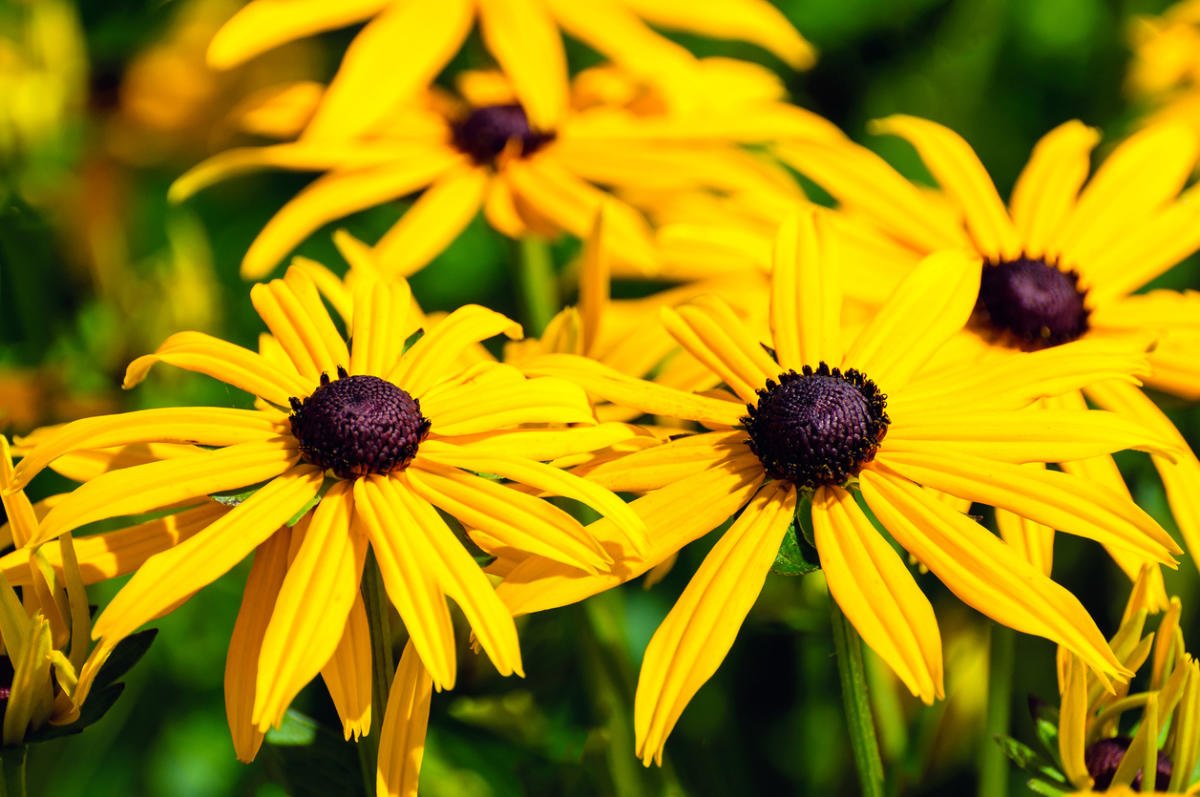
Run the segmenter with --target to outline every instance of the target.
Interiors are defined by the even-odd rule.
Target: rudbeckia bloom
[[[778,148],[781,156],[815,180],[849,210],[920,253],[966,247],[984,259],[977,307],[970,324],[951,350],[961,362],[1005,356],[1016,350],[1054,347],[1078,340],[1140,346],[1158,337],[1160,344],[1150,352],[1147,385],[1192,398],[1200,394],[1200,366],[1186,348],[1200,342],[1200,293],[1163,290],[1133,293],[1200,248],[1200,189],[1181,191],[1197,160],[1200,141],[1177,124],[1146,127],[1116,147],[1089,179],[1089,154],[1099,139],[1098,132],[1072,120],[1054,129],[1039,142],[1015,186],[1007,209],[978,157],[960,136],[935,122],[898,115],[875,123],[876,132],[898,134],[913,145],[942,189],[936,197],[915,187],[878,157],[858,145],[791,142]],[[1200,552],[1200,505],[1194,497],[1200,486],[1200,463],[1167,418],[1134,384],[1094,381],[1084,385],[1083,395],[1102,408],[1118,411],[1175,438],[1182,451],[1176,458],[1153,457],[1189,551]],[[1049,571],[1052,537],[1048,530],[1000,515],[1001,531]],[[1081,475],[1117,494],[1129,492],[1110,457],[1062,463],[1064,469]],[[1140,565],[1114,552],[1114,558],[1133,579]],[[1083,398],[1073,390],[1055,402],[1081,407]]]
[[[649,493],[630,504],[654,531],[646,555],[616,556],[617,568],[595,577],[532,558],[509,568],[498,590],[515,614],[566,604],[636,576],[739,511],[651,640],[644,657],[635,704],[638,755],[645,761],[660,760],[664,742],[691,697],[718,668],[764,583],[801,498],[811,496],[813,535],[831,595],[860,634],[916,696],[929,703],[943,693],[941,644],[934,612],[905,565],[859,504],[860,495],[887,533],[964,601],[1004,625],[1054,640],[1074,651],[1104,678],[1126,674],[1080,603],[988,531],[922,486],[931,483],[959,499],[989,503],[1119,547],[1144,560],[1171,564],[1177,548],[1164,530],[1135,505],[1069,474],[1030,470],[1021,463],[1094,456],[1111,448],[1171,446],[1110,412],[1027,410],[1039,396],[1091,379],[1124,378],[1138,370],[1138,356],[1087,344],[998,361],[954,378],[922,376],[919,370],[968,319],[978,292],[978,264],[964,252],[941,253],[925,259],[878,314],[852,339],[843,338],[838,262],[830,252],[831,239],[809,215],[781,230],[772,279],[770,340],[763,344],[719,299],[702,300],[662,314],[678,342],[715,372],[736,395],[677,397],[672,410],[712,428],[589,470],[587,478],[615,489]],[[599,379],[581,384],[657,413],[650,391]],[[591,525],[602,536],[605,520]]]
[[[815,59],[812,49],[768,0],[708,0],[701,4],[664,0],[596,0],[584,4],[563,0],[455,0],[433,4],[416,0],[362,0],[340,5],[253,0],[218,31],[209,48],[209,63],[218,68],[228,68],[280,44],[316,33],[370,20],[350,45],[329,92],[306,134],[314,138],[346,137],[366,129],[399,102],[409,99],[428,85],[460,48],[477,19],[484,43],[514,85],[518,97],[535,126],[546,129],[560,122],[567,106],[568,81],[566,59],[558,28],[639,74],[663,82],[691,81],[694,60],[687,50],[658,35],[646,23],[717,37],[747,40],[767,48],[796,68],[806,68]]]
[[[612,203],[610,227],[622,259],[641,272],[652,270],[654,260],[649,230],[641,214],[606,190],[641,186],[679,190],[711,184],[731,185],[753,176],[736,143],[747,136],[842,138],[834,126],[813,114],[777,101],[763,107],[768,117],[761,130],[742,114],[733,129],[696,130],[689,117],[643,120],[621,109],[592,108],[568,115],[553,127],[536,126],[512,94],[509,84],[494,73],[463,73],[457,82],[462,99],[434,89],[395,109],[350,141],[332,143],[307,138],[271,146],[230,150],[201,163],[173,184],[170,197],[178,202],[219,179],[251,169],[270,168],[325,172],[283,207],[259,234],[242,261],[243,276],[254,278],[268,273],[287,253],[325,223],[415,193],[419,197],[377,244],[379,260],[392,275],[406,276],[423,267],[453,241],[481,209],[492,227],[513,239],[531,234],[586,236],[603,201]]]
[[[1174,597],[1159,620],[1157,631],[1143,634],[1148,616],[1157,613],[1160,607],[1152,597],[1150,573],[1143,571],[1133,588],[1119,629],[1111,640],[1112,650],[1129,670],[1146,672],[1145,689],[1131,691],[1130,684],[1119,684],[1109,692],[1070,651],[1059,649],[1058,676],[1061,699],[1058,721],[1058,750],[1065,779],[1082,794],[1105,793],[1195,793],[1200,784],[1192,779],[1200,754],[1200,666],[1186,650],[1180,625],[1181,603]],[[1131,724],[1128,714],[1141,714]]]
[[[310,279],[294,268],[285,278],[253,287],[250,297],[288,364],[197,332],[181,332],[129,366],[125,385],[134,386],[159,361],[213,376],[256,397],[257,409],[167,408],[85,419],[63,426],[26,455],[14,471],[17,487],[67,451],[162,441],[203,446],[201,451],[100,474],[49,510],[30,546],[97,520],[201,502],[210,494],[254,490],[235,507],[184,541],[146,561],[98,618],[93,632],[106,650],[148,620],[173,608],[258,549],[231,648],[245,655],[227,674],[227,696],[241,707],[230,711],[239,756],[253,756],[264,730],[279,721],[295,694],[321,670],[369,708],[369,647],[358,584],[369,547],[378,563],[384,584],[435,684],[448,689],[455,682],[455,647],[446,596],[458,603],[481,645],[502,675],[522,671],[515,626],[482,571],[439,514],[439,509],[517,550],[528,550],[595,571],[608,567],[608,555],[569,514],[517,488],[478,475],[498,476],[545,494],[573,497],[616,519],[640,548],[645,527],[624,502],[606,490],[543,463],[546,445],[559,451],[581,437],[546,424],[595,424],[583,391],[559,379],[526,379],[512,368],[492,363],[464,370],[453,363],[464,348],[497,334],[520,335],[519,325],[478,305],[459,308],[429,330],[407,350],[398,334],[411,300],[406,283],[366,284],[354,296],[351,346],[339,334]],[[365,730],[369,715],[343,716],[347,729]]]
[[[1130,24],[1129,39],[1133,52],[1126,81],[1127,92],[1146,106],[1147,118],[1150,123],[1172,120],[1187,124],[1195,131],[1200,132],[1200,1],[1184,0],[1171,5],[1160,17],[1135,17]]]

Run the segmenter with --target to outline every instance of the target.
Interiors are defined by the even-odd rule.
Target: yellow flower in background
[[[708,0],[700,4],[669,0],[593,0],[583,4],[568,0],[449,0],[440,4],[408,0],[361,0],[340,4],[252,0],[217,33],[209,47],[209,62],[220,69],[233,66],[281,44],[317,33],[368,21],[347,50],[339,70],[305,135],[318,140],[354,137],[380,121],[396,104],[407,101],[425,89],[459,50],[477,20],[484,44],[510,80],[535,129],[555,128],[562,120],[568,105],[568,68],[559,30],[582,41],[640,76],[671,86],[699,81],[689,51],[655,33],[646,23],[715,37],[747,40],[769,49],[796,69],[812,64],[815,53],[768,0]]]
[[[1152,596],[1152,581],[1148,569],[1138,576],[1118,630],[1111,640],[1112,649],[1128,669],[1146,674],[1144,688],[1118,683],[1113,691],[1097,681],[1073,653],[1060,648],[1058,658],[1058,678],[1061,697],[1058,724],[1058,743],[1063,771],[1071,785],[1083,794],[1098,793],[1196,793],[1200,782],[1193,782],[1193,772],[1200,759],[1200,667],[1185,647],[1180,622],[1182,608],[1178,598],[1173,597],[1159,621],[1157,631],[1143,634],[1148,616],[1161,610]],[[1126,716],[1132,713],[1141,715],[1132,725]]]
[[[1185,0],[1171,6],[1159,17],[1135,17],[1130,21],[1128,36],[1133,53],[1126,79],[1126,92],[1142,104],[1149,124],[1170,121],[1185,123],[1200,135],[1200,2]]]
[[[639,213],[609,192],[639,187],[678,191],[710,185],[731,186],[754,169],[736,143],[747,136],[842,138],[832,124],[798,108],[764,119],[765,129],[754,129],[753,118],[736,117],[737,129],[695,130],[687,117],[664,117],[646,120],[619,108],[591,108],[570,114],[554,128],[536,127],[515,100],[508,82],[495,73],[463,73],[457,80],[462,99],[431,89],[418,102],[391,109],[386,117],[351,141],[329,142],[306,138],[271,146],[230,150],[195,167],[173,184],[171,198],[179,202],[206,186],[237,173],[264,167],[326,172],[284,206],[258,235],[242,262],[242,275],[254,278],[268,273],[293,248],[326,222],[415,193],[418,199],[376,245],[378,260],[391,275],[406,276],[423,267],[453,241],[481,209],[492,227],[513,239],[531,234],[586,236],[603,201],[611,202],[610,227],[621,259],[640,272],[653,271],[654,259],[649,229]]]
[[[1141,130],[1117,146],[1090,178],[1089,154],[1100,138],[1097,131],[1072,120],[1054,129],[1037,144],[1005,207],[979,158],[959,135],[935,122],[899,115],[875,123],[876,132],[898,135],[912,144],[941,187],[942,196],[933,200],[871,152],[857,145],[790,142],[777,148],[782,158],[815,180],[847,210],[920,253],[967,248],[984,259],[978,305],[966,334],[958,337],[943,362],[969,362],[1005,356],[1015,350],[1058,346],[1075,340],[1140,347],[1159,338],[1163,343],[1150,352],[1147,385],[1192,398],[1200,396],[1200,364],[1187,350],[1200,342],[1200,293],[1158,290],[1143,294],[1133,293],[1200,248],[1200,189],[1182,190],[1196,163],[1200,141],[1179,125],[1157,125]],[[1200,551],[1200,505],[1193,498],[1200,485],[1200,463],[1166,416],[1134,384],[1097,381],[1083,385],[1082,395],[1102,408],[1118,411],[1175,439],[1183,452],[1175,458],[1153,456],[1183,538],[1193,555]],[[1000,514],[1001,532],[1049,572],[1052,531]],[[1110,457],[1063,463],[1063,468],[1104,486],[1113,495],[1129,494]],[[1056,405],[1084,406],[1080,392],[1071,391],[1053,400]],[[1115,559],[1133,579],[1141,565],[1113,551]]]
[[[833,238],[816,215],[803,215],[780,230],[770,304],[771,339],[763,342],[717,298],[662,312],[667,327],[683,347],[713,370],[736,395],[659,398],[663,391],[607,382],[630,406],[695,419],[710,429],[588,470],[587,478],[614,489],[648,493],[631,504],[653,531],[646,554],[619,553],[612,573],[592,575],[534,558],[502,565],[505,579],[496,590],[516,614],[572,603],[637,576],[742,510],[719,540],[654,636],[645,654],[635,705],[638,754],[644,761],[659,760],[667,736],[690,699],[719,666],[762,587],[801,497],[811,495],[813,532],[830,593],[859,633],[916,696],[930,703],[943,692],[941,644],[933,611],[900,557],[875,529],[856,493],[895,540],[966,603],[1009,627],[1058,641],[1083,658],[1105,679],[1127,674],[1079,602],[969,517],[949,507],[934,491],[1000,507],[1116,546],[1145,561],[1170,564],[1178,546],[1137,506],[1070,474],[1028,469],[1023,463],[1094,456],[1110,449],[1171,445],[1110,412],[1026,410],[1043,394],[1098,379],[1131,379],[1141,355],[1081,344],[978,365],[969,378],[948,379],[919,372],[970,316],[979,287],[979,263],[966,253],[948,252],[926,258],[858,335],[844,340],[840,320],[842,297]],[[604,520],[590,526],[603,538]]]
[[[138,444],[187,443],[205,449],[98,474],[48,510],[30,546],[97,520],[208,502],[207,495],[252,489],[252,494],[189,538],[146,560],[97,620],[94,631],[105,651],[150,619],[173,608],[258,549],[231,648],[247,654],[227,677],[227,696],[240,706],[233,729],[239,756],[252,757],[264,731],[279,721],[295,694],[324,667],[337,667],[364,713],[369,708],[369,645],[358,587],[368,547],[374,552],[387,590],[435,684],[446,689],[455,683],[455,642],[445,597],[458,603],[481,645],[503,675],[521,671],[515,626],[481,570],[434,507],[518,551],[527,549],[595,571],[609,567],[609,556],[569,514],[519,489],[475,474],[498,476],[545,494],[570,496],[615,519],[635,548],[643,547],[644,524],[623,501],[601,487],[542,463],[576,440],[591,443],[566,428],[549,434],[545,424],[595,424],[582,390],[557,378],[527,379],[510,367],[488,363],[465,370],[453,363],[464,348],[498,334],[520,335],[519,325],[478,305],[463,307],[431,327],[409,349],[397,333],[411,300],[406,282],[364,284],[353,298],[353,343],[348,348],[305,273],[292,268],[285,279],[254,286],[251,298],[287,363],[196,332],[178,333],[127,369],[127,387],[141,381],[156,361],[215,377],[258,398],[258,409],[166,408],[84,419],[61,427],[30,451],[14,470],[17,487],[67,452]],[[347,727],[364,731],[369,718],[342,715]]]

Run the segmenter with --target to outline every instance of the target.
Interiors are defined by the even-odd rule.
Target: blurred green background
[[[260,329],[236,267],[259,228],[308,177],[266,173],[216,186],[181,208],[166,205],[166,188],[183,170],[230,143],[225,116],[248,91],[283,79],[330,75],[353,30],[340,31],[272,53],[229,75],[213,75],[201,67],[206,38],[238,5],[232,1],[0,1],[0,342],[0,426],[8,435],[86,414],[166,404],[246,404],[246,399],[215,383],[164,368],[131,394],[118,390],[125,364],[177,329],[197,328],[252,346]],[[526,680],[499,679],[485,661],[466,655],[455,693],[435,696],[422,782],[425,795],[853,794],[857,790],[841,716],[824,589],[819,577],[772,577],[724,666],[693,701],[667,746],[666,767],[645,770],[633,755],[631,703],[641,651],[716,534],[687,549],[663,584],[648,592],[637,582],[585,604],[521,621]],[[970,140],[1005,193],[1040,134],[1066,119],[1079,118],[1115,136],[1129,130],[1138,114],[1121,90],[1129,56],[1125,33],[1132,14],[1161,11],[1165,3],[1086,0],[780,0],[779,5],[822,54],[813,71],[785,77],[798,103],[823,114],[861,140],[866,120],[897,111],[945,122]],[[246,572],[244,565],[156,624],[162,632],[113,711],[87,734],[36,747],[30,761],[30,794],[247,795],[359,793],[354,752],[336,735],[315,765],[305,729],[296,726],[249,767],[235,761],[225,725],[222,692],[223,659]],[[922,708],[879,671],[875,683],[885,757],[906,794],[966,794],[973,788],[986,682],[986,625],[927,576],[921,579],[938,610],[946,645],[949,701]],[[448,309],[470,301],[517,313],[506,241],[479,222],[412,282],[427,309]],[[1106,633],[1114,630],[1128,588],[1092,545],[1060,536],[1054,576],[1082,597]],[[1020,639],[1013,708],[1016,734],[1030,740],[1025,695],[1056,698],[1051,644]],[[1162,489],[1141,455],[1123,459],[1141,504],[1169,526]],[[398,203],[355,216],[340,225],[371,242],[400,215]],[[1196,570],[1187,562],[1168,584],[1185,601],[1185,633],[1195,639]],[[303,694],[296,707],[322,724],[318,739],[334,727],[332,707],[319,682]],[[752,47],[679,37],[697,53],[730,55],[783,67]],[[919,175],[914,154],[894,140],[867,140],[895,162]],[[342,270],[326,230],[299,250]],[[1177,402],[1169,408],[1190,440],[1200,440],[1200,414]],[[1165,278],[1173,286],[1198,285],[1194,262]],[[477,40],[456,64],[484,63]],[[95,602],[104,605],[120,582],[95,588]],[[66,486],[49,479],[36,485],[36,498]],[[573,64],[591,63],[595,56],[573,45]]]

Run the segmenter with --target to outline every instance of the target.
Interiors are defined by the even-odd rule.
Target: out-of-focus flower
[[[707,0],[702,4],[657,0],[595,0],[586,4],[564,0],[452,0],[434,5],[416,0],[358,0],[335,7],[320,3],[253,0],[224,25],[211,42],[208,61],[219,69],[233,66],[287,41],[370,19],[349,47],[327,94],[306,132],[306,137],[343,139],[357,135],[383,119],[397,103],[408,101],[425,89],[460,48],[477,19],[485,45],[513,83],[518,98],[536,129],[553,129],[561,123],[568,104],[568,68],[558,28],[593,47],[644,78],[669,86],[684,84],[692,95],[702,78],[689,51],[655,33],[646,23],[717,37],[747,40],[768,48],[796,68],[808,67],[815,57],[812,49],[768,0]]]
[[[1171,121],[1187,124],[1200,136],[1200,1],[1185,0],[1171,6],[1160,17],[1134,17],[1129,26],[1129,40],[1134,52],[1126,82],[1127,92],[1146,106],[1146,121],[1150,124]]]
[[[1006,356],[1019,349],[1051,348],[1079,340],[1114,346],[1145,347],[1157,338],[1174,343],[1150,351],[1147,385],[1193,397],[1200,393],[1200,362],[1180,349],[1200,341],[1200,293],[1163,290],[1133,293],[1200,248],[1200,188],[1182,190],[1196,162],[1200,143],[1185,127],[1168,124],[1147,127],[1120,144],[1089,179],[1091,150],[1099,140],[1098,132],[1073,120],[1054,129],[1037,144],[1005,207],[979,158],[958,134],[934,122],[898,115],[875,123],[875,130],[909,140],[939,183],[943,196],[934,201],[866,148],[848,143],[790,142],[777,148],[783,158],[818,182],[847,209],[920,253],[966,248],[978,253],[984,262],[977,307],[965,334],[956,339],[943,358],[948,368],[974,368],[979,360]],[[1051,400],[1056,405],[1083,407],[1084,397],[1174,437],[1183,451],[1176,457],[1153,456],[1177,522],[1190,551],[1200,553],[1200,505],[1193,499],[1200,486],[1200,463],[1166,416],[1134,384],[1096,381]],[[1048,573],[1052,554],[1052,530],[999,514],[1000,531]],[[1111,495],[1129,495],[1122,478],[1110,457],[1062,462],[1062,468],[1104,486]],[[1140,564],[1114,551],[1114,557],[1132,579],[1139,572]]]
[[[717,298],[662,311],[667,328],[679,343],[718,375],[735,396],[674,396],[671,411],[712,428],[588,470],[588,478],[613,489],[649,493],[631,504],[656,533],[646,554],[617,557],[614,572],[595,576],[536,559],[505,566],[499,592],[515,614],[571,603],[639,575],[739,511],[658,630],[645,653],[635,706],[638,753],[646,762],[659,759],[667,736],[690,699],[719,666],[762,587],[800,500],[811,496],[814,539],[831,594],[860,634],[916,696],[930,703],[943,692],[941,643],[933,610],[900,558],[860,508],[857,492],[889,534],[965,602],[1007,626],[1056,640],[1084,658],[1103,679],[1127,675],[1079,602],[977,523],[949,506],[923,484],[967,501],[980,501],[1114,545],[1145,561],[1170,563],[1177,546],[1147,513],[1074,475],[1025,468],[1021,463],[1094,456],[1108,449],[1172,445],[1110,412],[1026,409],[1062,381],[1076,385],[1144,370],[1143,356],[1080,344],[976,365],[970,380],[920,370],[969,319],[979,288],[979,262],[965,252],[947,252],[927,257],[857,336],[844,335],[840,319],[842,294],[831,234],[814,214],[802,214],[781,229],[772,277],[769,341],[755,335]],[[659,393],[630,388],[623,400],[651,413]]]
[[[739,115],[713,122],[711,130],[695,129],[689,119],[666,116],[644,119],[621,108],[592,108],[569,114],[553,128],[535,126],[515,99],[506,80],[494,73],[465,73],[458,81],[463,100],[432,89],[419,102],[398,107],[351,141],[330,142],[304,137],[295,142],[227,151],[195,167],[176,182],[170,195],[176,202],[231,174],[265,167],[326,172],[282,208],[258,236],[243,260],[242,273],[251,278],[268,273],[287,253],[321,225],[355,212],[415,193],[420,196],[377,245],[379,261],[389,273],[403,277],[424,266],[453,240],[481,208],[492,227],[513,238],[530,234],[586,236],[603,201],[611,202],[609,227],[619,259],[646,273],[655,263],[648,228],[639,213],[606,190],[648,189],[677,191],[736,185],[742,175],[749,181],[756,166],[746,164],[739,141],[800,137],[840,139],[842,135],[830,123],[798,108],[781,109],[757,128],[754,117]]]
[[[70,451],[168,443],[201,446],[197,451],[100,473],[55,504],[41,521],[32,546],[99,519],[205,503],[205,496],[239,491],[233,508],[176,545],[146,560],[99,617],[94,632],[106,651],[148,620],[175,607],[257,549],[254,566],[231,649],[240,654],[226,677],[235,745],[241,758],[253,757],[266,729],[279,722],[295,694],[322,669],[335,666],[343,679],[341,709],[347,732],[363,732],[369,722],[369,645],[358,587],[368,547],[374,552],[387,591],[436,685],[447,689],[456,681],[454,639],[445,597],[454,598],[500,673],[521,672],[514,622],[474,560],[434,507],[511,548],[566,561],[594,572],[609,567],[610,557],[574,518],[540,498],[478,474],[501,477],[543,494],[567,496],[592,506],[618,523],[635,549],[644,548],[645,525],[623,501],[599,486],[542,463],[567,448],[595,445],[586,430],[595,422],[583,391],[559,378],[526,379],[513,368],[489,362],[466,370],[454,364],[462,349],[498,334],[520,335],[519,325],[479,305],[463,307],[429,328],[409,349],[398,334],[411,299],[406,282],[365,282],[353,297],[349,347],[304,272],[293,268],[285,278],[253,287],[250,298],[271,332],[263,355],[197,332],[180,332],[128,367],[126,386],[138,384],[157,361],[208,374],[257,397],[257,409],[167,408],[78,420],[45,435],[14,469],[18,487]]]

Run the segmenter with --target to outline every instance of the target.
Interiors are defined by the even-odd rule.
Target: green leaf
[[[1063,797],[1075,791],[1069,787],[1065,788],[1036,778],[1028,780],[1027,784],[1030,790],[1036,794],[1043,795],[1046,797]]]
[[[103,689],[128,673],[147,652],[157,635],[158,629],[148,629],[122,639],[115,647],[94,680],[92,690]]]
[[[811,507],[811,496],[805,495],[798,504],[795,515],[784,537],[772,568],[773,572],[786,576],[803,576],[820,569],[819,557],[811,539],[811,534],[807,533],[806,518],[810,517]]]
[[[312,744],[316,741],[319,725],[315,720],[293,709],[288,709],[280,727],[270,729],[266,735],[266,740],[269,744],[277,746],[307,746]]]

